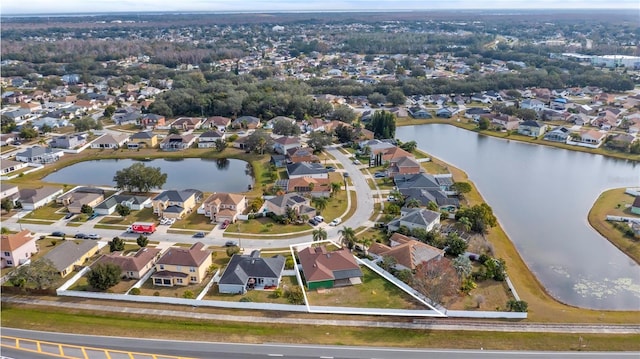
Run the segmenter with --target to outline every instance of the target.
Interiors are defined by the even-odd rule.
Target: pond
[[[567,304],[595,309],[640,310],[640,267],[594,230],[587,221],[588,212],[601,192],[612,187],[636,187],[640,185],[640,164],[634,162],[574,151],[489,137],[448,125],[431,125],[399,127],[396,136],[403,141],[416,141],[420,149],[465,171],[478,188],[527,264],[551,295]]]
[[[187,158],[183,159],[156,159],[145,161],[141,161],[130,159],[112,159],[85,161],[64,168],[48,175],[43,180],[48,182],[81,185],[99,185],[114,186],[113,177],[117,171],[130,166],[135,163],[141,162],[148,166],[159,167],[162,173],[167,173],[167,181],[162,189],[184,189],[191,188],[200,190],[204,192],[243,192],[248,190],[249,186],[253,184],[250,165],[245,161],[234,159],[212,159]]]

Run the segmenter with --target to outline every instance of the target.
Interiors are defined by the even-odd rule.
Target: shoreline
[[[498,226],[490,229],[487,236],[489,241],[494,247],[494,256],[502,258],[507,262],[507,272],[520,297],[529,304],[529,317],[527,321],[554,322],[604,322],[612,320],[617,323],[628,322],[638,322],[640,318],[640,311],[626,310],[601,310],[580,307],[565,303],[551,295],[526,263],[502,226],[498,218]],[[470,180],[467,173],[452,164],[430,155],[422,150],[417,150],[431,158],[433,162],[447,167],[452,174],[455,181],[464,181],[470,183],[472,187],[472,191],[465,195],[469,204],[487,203],[475,183]]]
[[[404,118],[400,119],[396,119],[396,126],[400,127],[409,126],[427,125],[432,124],[444,124],[449,125],[475,133],[479,135],[484,135],[509,141],[511,140],[535,145],[539,145],[573,151],[605,156],[606,157],[630,161],[640,163],[640,154],[636,155],[604,150],[602,146],[596,149],[578,146],[569,145],[562,143],[533,139],[525,136],[515,135],[516,137],[500,132],[485,130],[481,131],[474,128],[468,128],[472,125],[466,122],[458,122],[455,118],[447,119],[421,119]]]

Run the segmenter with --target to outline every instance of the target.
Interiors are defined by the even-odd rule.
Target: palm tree
[[[468,232],[471,230],[472,224],[468,217],[462,217],[460,218],[459,218],[455,224],[455,227],[464,231],[464,232]]]
[[[323,197],[313,197],[311,201],[318,212],[319,213],[323,212],[321,211],[325,209],[328,203],[328,202],[327,198]]]
[[[326,240],[328,235],[326,231],[322,228],[318,228],[318,229],[313,230],[312,234],[314,242]]]
[[[406,207],[413,208],[418,208],[421,206],[421,202],[416,198],[410,198],[405,204]]]
[[[341,242],[346,245],[349,249],[353,249],[354,245],[356,241],[356,235],[354,230],[350,227],[345,227],[337,232],[341,235],[340,236]]]
[[[361,245],[364,252],[365,256],[368,256],[368,250],[371,245],[373,242],[373,240],[369,238],[365,238],[359,241],[359,242]]]
[[[342,188],[342,184],[338,182],[332,182],[331,185],[331,197],[334,197]]]
[[[297,217],[297,215],[295,209],[291,207],[287,207],[286,212],[286,216],[290,221],[294,221]]]

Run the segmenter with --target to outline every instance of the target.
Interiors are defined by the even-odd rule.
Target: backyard
[[[362,284],[337,288],[324,289],[315,291],[307,291],[307,297],[310,305],[317,306],[334,306],[351,307],[374,308],[415,309],[427,309],[427,307],[420,303],[388,281],[366,267],[360,266],[363,273]]]
[[[232,301],[237,302],[242,301],[247,302],[290,304],[284,296],[276,297],[273,290],[269,290],[265,291],[261,290],[251,290],[244,294],[222,294],[218,293],[218,287],[217,284],[212,286],[212,287],[204,298],[206,300]],[[295,276],[282,276],[280,288],[284,289],[298,284]]]
[[[207,275],[199,284],[191,284],[184,286],[172,286],[174,287],[157,286],[153,285],[153,279],[149,278],[140,288],[140,295],[149,296],[176,297],[179,298],[185,298],[185,293],[190,292],[193,298],[197,297],[202,291],[206,285],[211,279],[211,275]]]

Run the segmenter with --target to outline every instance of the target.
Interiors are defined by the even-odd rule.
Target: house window
[[[181,284],[183,283],[183,279],[181,278],[176,278],[176,283]]]
[[[190,279],[191,282],[197,282],[197,277],[193,276],[191,276]]]
[[[197,272],[196,271],[195,267],[190,267],[189,270],[189,272],[193,273]]]
[[[13,265],[13,262],[10,260],[8,260],[6,261],[7,265]]]
[[[173,285],[172,284],[170,279],[163,279],[163,284],[169,286]]]
[[[154,285],[162,285],[162,279],[158,278],[154,278]]]
[[[164,265],[160,264],[160,266],[159,264],[160,270],[164,270],[165,269]]]
[[[10,257],[11,255],[11,253],[6,251],[4,253],[5,258],[6,257]]]

